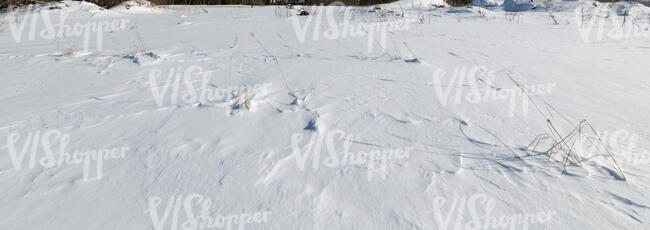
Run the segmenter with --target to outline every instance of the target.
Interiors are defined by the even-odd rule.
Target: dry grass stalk
[[[601,146],[604,152],[587,157],[582,161],[588,161],[596,156],[604,157],[621,179],[627,181],[627,177],[625,176],[624,172],[615,159],[613,154],[605,144],[605,143],[588,121],[583,119],[576,125],[554,107],[542,99],[546,108],[549,113],[544,113],[540,107],[530,95],[527,88],[512,77],[512,72],[505,71],[507,78],[519,88],[522,93],[526,96],[533,105],[537,111],[545,120],[548,129],[546,134],[542,134],[537,137],[526,147],[534,152],[536,148],[543,140],[550,139],[553,141],[552,147],[545,151],[551,160],[553,156],[559,154],[561,158],[560,162],[562,163],[565,170],[567,165],[570,163],[582,168],[582,163],[574,149],[576,142],[582,138],[587,138],[592,144]],[[557,129],[553,121],[553,113],[557,114],[560,118],[573,128],[568,134],[564,135]],[[589,128],[589,129],[597,139],[597,143],[593,143],[586,135],[583,131],[584,126]],[[494,137],[507,147],[508,146],[493,133],[479,125],[479,127]],[[451,55],[467,61],[460,56],[452,52],[447,53]],[[515,153],[509,148],[516,157],[520,157]],[[532,149],[529,147],[535,144]]]
[[[579,167],[583,167],[579,159],[574,150],[575,143],[585,135],[582,130],[585,126],[590,128],[592,132],[598,139],[598,144],[604,148],[605,152],[604,154],[597,154],[584,159],[587,161],[596,156],[601,156],[605,157],[621,179],[627,181],[627,178],[615,159],[611,151],[607,147],[593,127],[588,121],[583,119],[576,126],[565,116],[547,102],[543,101],[547,108],[558,114],[562,119],[574,128],[566,135],[562,135],[548,116],[545,115],[527,91],[527,89],[521,84],[515,80],[509,75],[506,76],[528,97],[541,116],[545,117],[549,134],[551,135],[545,134],[554,142],[551,148],[546,152],[551,160],[554,154],[561,154],[563,167],[566,168],[569,162]],[[550,110],[548,115],[552,116]]]
[[[250,32],[250,36],[254,38],[255,40],[265,52],[268,55],[273,58],[278,67],[280,72],[286,88],[289,92],[289,95],[293,97],[295,97],[295,96],[289,86],[287,81],[283,70],[281,65],[280,65],[278,56],[272,55],[270,51],[264,46],[260,40],[256,38],[253,32]]]
[[[144,41],[141,36],[138,30],[136,25],[134,25],[128,30],[133,31],[134,31],[136,37],[138,41],[138,44],[135,45],[135,48],[139,50],[142,54],[147,54],[149,53],[145,47],[145,45]]]

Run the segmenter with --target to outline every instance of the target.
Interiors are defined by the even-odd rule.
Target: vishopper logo
[[[416,21],[407,19],[400,20],[368,22],[351,23],[353,16],[351,7],[347,7],[341,2],[332,2],[327,8],[322,4],[315,9],[310,15],[305,17],[295,15],[286,20],[291,20],[297,39],[302,43],[306,42],[308,29],[312,28],[312,41],[318,41],[322,37],[329,40],[344,39],[350,37],[360,37],[367,36],[367,52],[372,54],[376,36],[379,37],[379,42],[383,52],[386,48],[387,33],[394,31],[401,31],[409,29],[409,24]],[[323,31],[320,24],[323,24],[323,15],[326,16],[327,29]],[[338,13],[343,11],[342,23],[338,22],[340,18]],[[303,25],[301,27],[300,18],[305,18]]]
[[[82,23],[76,22],[72,24],[66,24],[69,14],[69,10],[55,10],[58,17],[49,15],[52,10],[40,10],[38,13],[28,8],[27,12],[20,13],[13,11],[10,13],[8,18],[15,19],[9,23],[9,27],[14,40],[18,43],[23,42],[23,35],[27,34],[28,40],[33,41],[38,37],[44,40],[60,40],[65,38],[78,37],[83,37],[83,51],[87,53],[90,49],[92,34],[95,34],[96,50],[101,52],[103,45],[103,34],[115,31],[128,29],[129,19],[100,21],[88,22]],[[41,20],[45,28],[37,32],[37,26]],[[29,23],[29,28],[27,32],[25,30]],[[58,18],[58,21],[53,21],[53,18]]]
[[[197,193],[195,193],[185,196],[181,195],[169,197],[168,201],[161,213],[158,208],[162,205],[163,199],[159,197],[152,197],[149,201],[149,206],[145,213],[149,213],[152,220],[154,229],[159,230],[170,229],[174,230],[180,228],[186,230],[211,229],[226,229],[231,230],[234,226],[238,229],[245,229],[246,225],[254,226],[254,224],[269,222],[269,216],[273,213],[270,211],[261,211],[223,215],[221,214],[213,215],[211,209],[213,205],[213,200]]]
[[[527,230],[533,224],[539,225],[551,222],[556,211],[545,211],[529,213],[505,215],[497,215],[493,213],[496,203],[494,198],[491,198],[484,194],[478,193],[470,196],[454,194],[453,201],[449,202],[446,197],[441,196],[434,198],[433,203],[433,210],[432,210],[437,228],[442,230],[449,229],[453,229],[457,230],[464,229],[478,230],[483,229],[494,229]],[[466,212],[470,219],[466,219]]]
[[[388,169],[388,164],[393,161],[409,158],[410,154],[411,148],[383,149],[376,149],[366,152],[362,151],[356,152],[349,152],[353,139],[352,135],[345,135],[345,131],[337,130],[331,132],[321,134],[317,132],[313,133],[306,144],[302,145],[304,139],[306,139],[304,135],[299,133],[292,135],[291,142],[292,154],[296,161],[298,168],[302,171],[306,170],[306,165],[311,154],[312,155],[311,168],[316,171],[323,165],[327,167],[334,168],[355,165],[367,165],[367,180],[371,182],[376,173],[382,181],[387,177]],[[341,149],[337,150],[334,140],[345,140]],[[324,146],[327,150],[327,157],[322,160],[321,151]]]
[[[615,158],[622,161],[623,164],[630,165],[650,165],[650,154],[647,149],[642,149],[638,147],[639,135],[628,130],[622,129],[611,132],[605,130],[597,133],[603,143],[599,142],[598,137],[584,137],[576,141],[575,146],[575,152],[586,158],[601,154],[606,154],[609,150],[618,157]]]
[[[495,87],[494,82],[496,72],[479,66],[475,66],[470,68],[460,67],[462,68],[455,68],[451,76],[447,76],[447,71],[443,69],[438,69],[434,72],[432,82],[428,83],[433,86],[438,100],[442,106],[446,106],[450,104],[473,103],[485,103],[495,101],[509,101],[509,116],[513,117],[517,108],[518,102],[521,103],[522,112],[525,117],[528,113],[529,107],[529,100],[519,87],[515,86],[509,88]],[[532,96],[533,95],[550,94],[556,83],[546,83],[548,84],[531,85],[525,87],[527,93]],[[443,78],[450,79],[443,83]],[[465,88],[470,88],[466,92]]]
[[[586,43],[609,41],[620,41],[636,37],[650,37],[650,15],[642,11],[642,7],[636,7],[632,4],[616,4],[611,6],[605,5],[592,8],[588,8],[580,7],[576,8],[575,13],[576,22],[582,41]]]
[[[83,181],[97,180],[101,179],[103,175],[103,164],[104,160],[125,158],[125,154],[129,147],[114,148],[84,151],[75,151],[71,153],[65,150],[70,140],[70,136],[65,134],[58,130],[49,130],[44,132],[38,131],[28,133],[26,138],[23,143],[21,149],[19,142],[22,136],[17,133],[12,133],[8,135],[6,148],[8,149],[12,164],[16,170],[21,170],[25,164],[24,163],[25,158],[28,151],[30,152],[28,159],[27,167],[31,169],[39,165],[44,168],[51,168],[64,165],[68,165],[83,164]],[[94,173],[95,177],[91,177],[93,173],[90,166],[95,165]],[[58,152],[52,149],[58,144]]]
[[[181,66],[169,68],[166,73],[166,78],[164,77],[165,71],[157,68],[148,69],[139,73],[140,76],[145,75],[148,79],[148,83],[155,101],[159,106],[163,106],[167,104],[174,105],[179,105],[183,104],[199,106],[204,106],[211,102],[224,107],[227,115],[231,114],[234,110],[245,108],[250,109],[252,101],[265,88],[270,86],[270,83],[263,84],[236,86],[229,86],[225,88],[221,88],[217,86],[210,81],[215,71],[207,71],[203,67],[196,65],[192,65],[188,67]]]

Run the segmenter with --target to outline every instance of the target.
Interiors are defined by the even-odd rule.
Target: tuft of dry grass
[[[564,169],[570,164],[583,168],[582,162],[588,161],[596,157],[603,157],[623,181],[628,181],[622,169],[618,164],[612,152],[607,146],[600,136],[589,122],[585,118],[575,124],[562,113],[543,99],[539,98],[543,103],[544,107],[539,106],[532,96],[528,93],[528,89],[514,78],[511,71],[502,71],[510,82],[512,82],[528,99],[532,103],[539,115],[543,118],[547,128],[546,133],[537,136],[533,140],[526,148],[531,151],[536,151],[538,145],[545,140],[551,140],[551,147],[545,151],[550,160],[561,163]],[[587,157],[581,158],[578,154],[586,154],[577,152],[576,147],[576,143],[583,139],[588,140],[592,145],[600,147],[601,152],[595,154]],[[558,128],[558,121],[562,121],[571,128],[567,132],[562,129]],[[480,126],[479,127],[494,137],[507,147],[505,143],[492,132]],[[467,61],[459,55],[449,51],[448,54],[457,57],[462,60]],[[515,157],[520,157],[520,156],[508,147]],[[591,141],[589,133],[593,138],[595,141]],[[489,57],[487,54],[481,53],[484,56]],[[547,111],[545,113],[542,107]],[[478,64],[474,60],[474,64]]]
[[[506,12],[504,15],[506,20],[510,22],[517,23],[521,22],[520,21],[520,13],[518,12]]]
[[[73,45],[69,47],[65,49],[64,48],[63,55],[70,56],[77,56],[79,53],[78,49],[76,45]]]
[[[149,52],[148,52],[145,46],[145,43],[140,34],[137,28],[137,25],[132,25],[129,30],[134,32],[137,40],[137,43],[133,45],[136,49],[138,51],[143,54],[151,53]]]
[[[613,154],[593,127],[586,119],[582,119],[577,125],[573,124],[569,119],[547,102],[543,101],[548,111],[548,115],[542,111],[530,95],[525,87],[508,74],[507,77],[527,96],[529,100],[535,107],[540,115],[545,118],[547,129],[547,133],[536,139],[538,140],[536,145],[544,139],[552,139],[552,145],[546,152],[550,160],[555,160],[554,156],[559,155],[562,164],[565,170],[569,163],[579,167],[583,167],[581,162],[586,161],[599,156],[605,158],[621,179],[627,181],[627,178],[615,159]],[[587,157],[582,160],[577,154],[581,154],[574,150],[576,142],[584,138],[591,141],[583,130],[586,128],[590,128],[586,131],[591,131],[592,135],[597,138],[597,143],[591,143],[595,145],[601,146],[604,152]],[[551,118],[553,113],[557,114],[561,119],[572,127],[571,131],[567,132],[561,132],[553,121],[558,119]]]
[[[248,85],[244,86],[244,95],[238,94],[236,94],[233,89],[232,96],[234,98],[236,98],[231,106],[232,110],[239,110],[243,109],[250,110],[252,109],[252,101],[248,93]]]
[[[421,60],[410,48],[407,42],[400,39],[397,36],[393,31],[388,31],[389,32],[387,33],[391,35],[391,39],[394,45],[395,53],[396,51],[396,56],[398,59],[402,59],[407,62],[415,63],[419,63]],[[403,58],[401,54],[402,54],[400,47],[399,49],[399,44],[400,44],[409,52],[408,57],[409,58]],[[397,39],[399,43],[396,42]]]

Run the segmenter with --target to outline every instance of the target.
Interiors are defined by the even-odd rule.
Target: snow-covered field
[[[89,3],[68,2],[0,14],[0,229],[646,229],[650,228],[650,67],[650,8],[637,4],[625,14],[625,6],[586,2],[554,2],[547,13],[544,3],[475,1],[495,7],[440,8],[442,1],[404,0],[377,8],[369,7],[305,7],[312,15],[296,17],[299,8],[234,6],[119,6],[107,11]]]

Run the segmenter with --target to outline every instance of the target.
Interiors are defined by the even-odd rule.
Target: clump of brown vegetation
[[[460,7],[468,5],[472,3],[474,1],[470,0],[444,0],[446,3],[453,7]]]

